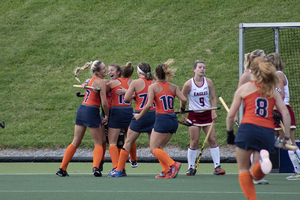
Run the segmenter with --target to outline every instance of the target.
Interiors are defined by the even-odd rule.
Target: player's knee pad
[[[118,148],[122,148],[124,144],[124,132],[120,132],[118,139],[117,146]]]

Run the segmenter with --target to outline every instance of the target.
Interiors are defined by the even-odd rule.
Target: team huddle
[[[130,155],[131,167],[137,167],[136,141],[141,133],[148,133],[149,137],[150,151],[158,160],[162,168],[162,172],[155,178],[162,179],[176,178],[181,167],[181,163],[173,160],[166,152],[164,148],[178,128],[178,120],[174,110],[174,103],[175,97],[179,98],[182,117],[185,123],[189,123],[190,143],[187,156],[188,168],[186,175],[191,176],[196,174],[195,163],[197,155],[197,149],[201,128],[205,134],[209,134],[208,141],[214,166],[213,175],[224,175],[225,171],[220,164],[220,151],[216,141],[216,137],[213,122],[218,118],[215,110],[204,110],[216,106],[217,102],[212,80],[204,76],[206,67],[204,62],[196,61],[193,68],[194,76],[185,82],[182,89],[168,81],[174,76],[175,70],[169,67],[173,62],[172,58],[164,63],[157,66],[155,70],[155,78],[151,73],[151,69],[149,63],[141,63],[135,68],[139,78],[135,80],[130,79],[135,69],[130,61],[121,68],[117,65],[108,65],[108,73],[111,80],[103,79],[108,74],[105,64],[98,60],[87,63],[84,67],[76,69],[75,74],[76,80],[79,71],[90,68],[94,76],[82,84],[82,88],[87,88],[82,102],[77,111],[74,135],[73,141],[67,148],[60,167],[56,174],[62,177],[69,176],[66,170],[68,165],[80,144],[88,126],[94,140],[93,165],[93,174],[97,177],[102,176],[104,158],[107,142],[112,164],[112,170],[107,176],[112,177],[121,177],[126,176],[125,164]],[[294,131],[296,127],[293,112],[288,104],[289,100],[288,81],[284,74],[279,54],[274,53],[266,56],[262,50],[256,50],[245,55],[245,71],[239,82],[238,88],[235,93],[226,121],[228,144],[236,146],[236,155],[239,173],[239,181],[245,196],[249,199],[256,199],[254,183],[264,182],[263,177],[271,171],[273,165],[269,159],[269,153],[273,153],[275,140],[274,131],[278,131],[278,137],[283,149],[290,139],[295,147]],[[290,180],[300,178],[300,167],[299,162],[292,160],[300,156],[299,148],[289,152],[290,157],[295,169],[295,174],[286,179]],[[245,105],[244,114],[236,136],[233,132],[233,125],[237,120],[237,112],[243,100]],[[274,110],[282,115],[282,125],[275,126],[273,116]],[[135,101],[135,111],[132,107],[131,101]],[[186,110],[195,110],[186,116]],[[100,116],[100,107],[103,111]],[[126,139],[122,140],[123,134]]]

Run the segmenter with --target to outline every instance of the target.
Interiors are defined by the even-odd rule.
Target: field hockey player
[[[251,81],[248,82],[239,87],[235,93],[231,106],[226,119],[226,125],[227,131],[233,131],[234,117],[243,101],[245,106],[244,109],[244,115],[235,138],[236,150],[236,157],[239,175],[239,182],[242,190],[247,199],[255,200],[257,199],[253,180],[262,180],[272,169],[272,163],[269,158],[269,153],[275,152],[274,139],[274,128],[273,109],[275,105],[282,114],[284,125],[287,130],[284,136],[284,144],[289,140],[290,134],[290,115],[279,93],[275,89],[277,82],[276,69],[271,63],[262,58],[255,58],[250,66],[251,72]],[[250,167],[250,159],[252,153],[253,155],[253,161]]]
[[[130,152],[132,146],[136,141],[139,136],[142,132],[149,134],[149,140],[150,138],[150,134],[152,130],[155,120],[155,109],[154,105],[149,109],[151,110],[138,120],[136,120],[133,116],[128,130],[126,140],[122,150],[121,150],[118,162],[118,167],[113,171],[109,175],[109,177],[122,177],[122,172],[125,168],[125,165]],[[134,94],[136,102],[135,113],[140,113],[146,104],[148,99],[148,88],[153,82],[153,77],[151,73],[151,69],[149,63],[140,63],[137,67],[137,73],[140,79],[133,80],[128,89],[125,95],[124,100],[126,102],[130,102]]]
[[[287,177],[285,178],[288,180],[300,180],[300,165],[299,161],[300,155],[300,151],[296,144],[295,139],[296,122],[294,113],[292,109],[289,104],[290,95],[288,83],[288,79],[287,78],[283,72],[284,67],[281,59],[279,54],[277,53],[272,53],[266,56],[266,57],[268,61],[272,63],[275,67],[277,71],[276,75],[277,74],[279,78],[279,82],[277,86],[280,89],[283,100],[289,111],[291,117],[290,136],[291,141],[293,146],[294,145],[298,148],[294,150],[288,150],[288,154],[292,164],[294,168],[294,174]],[[279,139],[284,137],[284,132],[281,126],[280,125],[281,122],[275,124],[275,130],[280,132],[279,133]],[[276,112],[278,112],[279,113],[280,112],[276,110]]]
[[[79,107],[77,111],[75,126],[74,137],[72,142],[67,148],[64,155],[61,165],[59,169],[56,173],[56,175],[63,177],[69,176],[66,170],[69,163],[74,155],[82,140],[84,136],[87,127],[88,127],[92,135],[94,141],[93,164],[93,172],[94,176],[98,177],[102,175],[99,169],[100,164],[103,152],[102,142],[104,133],[101,127],[101,123],[107,123],[109,114],[108,111],[108,105],[106,99],[106,85],[103,79],[107,75],[105,64],[102,62],[97,60],[92,62],[87,63],[84,67],[76,69],[75,73],[76,77],[79,71],[86,69],[91,66],[91,70],[94,75],[88,85],[95,88],[99,87],[103,89],[99,92],[92,89],[87,89],[82,103]],[[101,104],[106,116],[102,121],[100,115],[100,106]]]
[[[163,179],[176,178],[181,167],[181,163],[175,161],[163,150],[164,146],[168,143],[173,134],[176,133],[178,126],[178,120],[176,115],[174,112],[174,101],[176,96],[182,101],[186,101],[186,97],[182,94],[179,88],[175,85],[167,81],[174,76],[174,70],[169,68],[169,65],[173,63],[173,59],[170,59],[163,64],[158,65],[155,72],[157,79],[155,83],[149,86],[148,93],[149,94],[147,103],[141,112],[137,114],[134,114],[134,118],[138,121],[142,117],[148,112],[149,112],[155,102],[156,112],[154,127],[152,130],[150,138],[150,152],[157,158],[160,163],[162,167],[162,173],[155,177],[159,179]]]
[[[125,128],[125,134],[126,133],[132,117],[133,110],[130,102],[124,102],[124,92],[121,96],[119,89],[125,88],[127,90],[129,86],[132,81],[130,78],[134,70],[131,62],[127,62],[121,69],[121,78],[114,80],[110,81],[107,85],[107,93],[111,93],[112,106],[110,110],[110,116],[108,124],[108,131],[109,151],[113,167],[112,171],[114,171],[117,167],[119,157],[119,153],[117,145],[118,139],[121,129]]]
[[[216,107],[216,98],[213,83],[209,78],[204,77],[205,75],[206,66],[204,62],[196,61],[193,69],[194,77],[185,82],[182,91],[183,95],[189,99],[189,110],[205,109],[211,107]],[[186,173],[187,176],[195,175],[195,162],[197,155],[197,148],[199,140],[201,127],[206,135],[213,121],[217,119],[216,110],[209,110],[207,111],[201,111],[189,112],[188,118],[192,123],[194,125],[189,127],[190,139],[190,145],[188,149],[188,153],[187,157],[188,163],[188,169]],[[214,165],[214,170],[213,174],[218,175],[224,175],[226,171],[222,169],[220,165],[220,153],[219,148],[216,142],[215,133],[215,129],[213,126],[208,140],[210,147],[210,151]],[[186,104],[184,101],[180,101],[181,110],[185,111]],[[185,113],[182,114],[185,123],[187,121]]]

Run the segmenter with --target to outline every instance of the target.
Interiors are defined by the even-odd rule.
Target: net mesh
[[[279,52],[282,60],[284,64],[284,72],[287,77],[289,83],[290,101],[290,105],[294,112],[296,121],[296,126],[300,124],[300,96],[298,87],[300,76],[300,27],[286,28],[278,27],[279,31]],[[245,28],[244,32],[245,42],[245,53],[251,52],[256,49],[262,49],[267,54],[275,52],[275,47],[274,32],[275,28]],[[296,128],[295,135],[295,139],[300,139],[300,133]]]

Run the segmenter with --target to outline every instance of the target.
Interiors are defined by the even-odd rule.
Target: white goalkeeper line
[[[84,193],[82,192],[89,193],[153,193],[153,190],[138,191],[118,190],[100,190],[96,189],[98,190],[0,190],[0,193]],[[168,191],[155,191],[155,193],[166,193],[175,194],[173,193],[184,194],[245,194],[241,191],[242,192],[233,192],[227,191],[229,192],[213,191],[177,191],[172,191],[166,190]],[[300,192],[262,192],[256,191],[256,194],[277,195],[299,195],[300,193]]]

